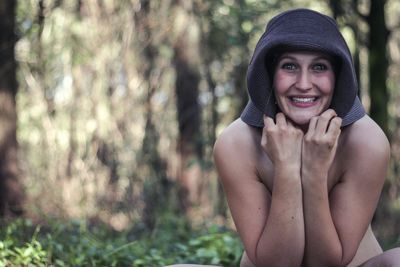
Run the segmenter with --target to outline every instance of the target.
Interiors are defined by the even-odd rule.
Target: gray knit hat
[[[274,56],[279,52],[291,50],[306,50],[317,51],[329,54],[333,56],[335,60],[336,76],[336,83],[332,100],[330,107],[335,110],[338,116],[342,118],[342,127],[350,124],[361,118],[365,115],[365,111],[357,95],[358,85],[350,51],[334,20],[327,16],[311,10],[305,9],[296,9],[281,13],[273,18],[267,25],[266,30],[257,43],[254,53],[248,68],[247,77],[247,86],[250,99],[241,116],[241,119],[248,124],[257,127],[263,127],[263,113],[274,118],[277,111],[277,107],[272,86],[272,73],[271,73]]]

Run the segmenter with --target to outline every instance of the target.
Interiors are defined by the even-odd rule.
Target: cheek
[[[335,86],[335,81],[334,77],[326,77],[326,78],[320,81],[320,89],[324,94],[329,95],[333,95],[334,90]]]
[[[287,76],[277,71],[274,76],[273,85],[273,87],[275,91],[275,93],[279,94],[280,93],[284,93],[289,87],[292,82],[291,81]]]
[[[334,89],[335,91],[335,79],[329,79],[329,81],[327,83],[326,92],[327,94],[332,96],[333,94]]]
[[[328,76],[328,82],[330,85],[331,90],[333,91],[335,87],[336,80],[335,75],[334,73],[330,73],[332,74]]]

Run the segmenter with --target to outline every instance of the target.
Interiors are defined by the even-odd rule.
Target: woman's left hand
[[[340,128],[342,120],[337,116],[335,111],[331,109],[328,109],[319,116],[313,117],[310,121],[308,130],[303,139],[302,154],[302,179],[308,179],[305,177],[321,177],[321,175],[327,179],[327,174],[335,156],[339,137],[341,130]]]

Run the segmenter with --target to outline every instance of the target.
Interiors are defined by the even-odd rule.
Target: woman
[[[297,9],[282,13],[271,20],[257,45],[248,70],[247,78],[250,101],[239,119],[230,124],[219,137],[214,148],[215,162],[237,230],[245,248],[241,266],[400,266],[400,251],[396,248],[383,253],[371,230],[370,223],[377,205],[386,174],[390,154],[388,141],[381,129],[365,112],[357,95],[358,86],[350,52],[333,19],[317,12],[305,9]]]

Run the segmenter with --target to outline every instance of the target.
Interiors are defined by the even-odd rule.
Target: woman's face
[[[273,84],[277,103],[280,109],[291,121],[300,126],[306,126],[312,117],[317,116],[329,108],[332,98],[335,85],[335,76],[332,61],[330,56],[326,54],[317,52],[285,52],[278,59],[274,75]]]

